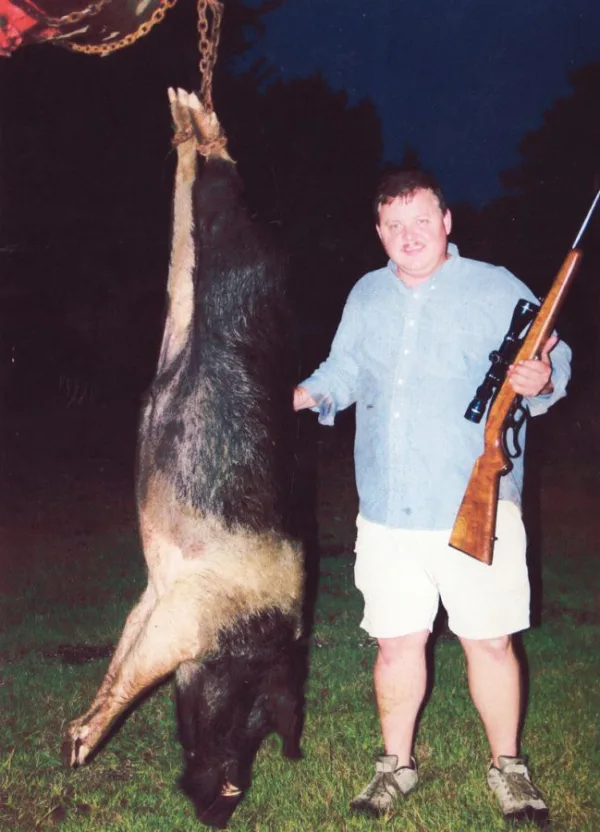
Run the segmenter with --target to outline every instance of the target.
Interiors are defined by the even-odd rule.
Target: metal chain
[[[213,72],[216,61],[220,36],[220,30],[223,12],[223,5],[221,0],[197,0],[198,20],[197,26],[199,37],[199,50],[200,54],[199,69],[202,77],[200,91],[201,101],[208,112],[213,112],[212,89],[212,82]],[[211,11],[212,27],[209,22],[208,11],[209,6]]]
[[[197,0],[198,18],[199,50],[200,54],[199,67],[202,79],[200,92],[202,103],[209,112],[213,111],[212,90],[212,79],[217,56],[223,12],[223,3],[219,0]],[[136,31],[112,42],[94,45],[73,43],[67,40],[68,34],[60,37],[65,47],[75,52],[106,56],[117,50],[131,45],[144,36],[158,23],[164,19],[167,11],[175,6],[177,0],[160,0],[160,6],[154,11],[149,19],[141,23]],[[82,10],[59,17],[45,17],[46,24],[55,27],[76,24],[85,18],[97,14],[113,0],[98,0]],[[209,23],[208,8],[211,13],[212,21]]]
[[[79,11],[73,12],[60,17],[44,17],[44,20],[47,25],[54,27],[58,27],[65,25],[75,24],[79,22],[83,19],[98,14],[100,10],[114,0],[99,0]]]
[[[141,24],[136,31],[110,43],[95,45],[89,45],[72,43],[66,42],[65,46],[73,51],[88,54],[95,54],[104,57],[119,49],[129,46],[148,33],[155,25],[163,20],[167,11],[175,6],[177,0],[161,0],[161,4],[153,13],[149,19]],[[104,0],[104,2],[111,2],[111,0]]]

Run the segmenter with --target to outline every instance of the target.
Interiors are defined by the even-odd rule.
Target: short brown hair
[[[381,207],[399,197],[404,198],[412,196],[417,190],[428,190],[432,192],[438,201],[441,212],[444,216],[448,209],[444,196],[438,183],[432,175],[419,170],[398,170],[386,174],[380,182],[373,205],[376,224],[379,225],[379,212]]]

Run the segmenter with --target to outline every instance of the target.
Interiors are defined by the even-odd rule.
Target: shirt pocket
[[[420,331],[420,348],[419,352],[422,357],[424,374],[435,377],[465,379],[484,374],[489,364],[489,355],[491,348],[488,340],[485,336],[485,330],[466,317],[450,310],[445,310],[430,319],[425,315]]]

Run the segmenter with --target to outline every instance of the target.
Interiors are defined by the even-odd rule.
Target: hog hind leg
[[[158,366],[158,374],[164,371],[180,353],[186,344],[194,310],[194,293],[193,278],[195,262],[193,188],[197,170],[197,153],[233,162],[227,151],[226,139],[215,113],[207,111],[196,96],[180,89],[168,91],[173,125],[175,132],[174,141],[177,147],[177,163],[173,204],[173,227],[168,284],[168,308]]]
[[[167,287],[168,307],[158,365],[159,375],[170,365],[186,344],[188,331],[193,317],[194,301],[193,274],[195,266],[195,257],[193,207],[193,190],[197,169],[197,157],[196,142],[190,113],[188,93],[181,89],[175,90],[170,88],[168,92],[173,126],[175,132],[174,139],[177,149],[177,161],[173,202],[173,225],[169,273]]]
[[[207,109],[194,93],[188,95],[187,102],[192,129],[196,138],[198,151],[207,158],[218,158],[229,162],[233,162],[227,148],[227,139],[214,111]]]

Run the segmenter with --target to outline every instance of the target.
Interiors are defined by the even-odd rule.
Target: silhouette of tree
[[[166,93],[168,85],[196,89],[200,82],[195,3],[179,3],[152,33],[129,48],[104,59],[70,53],[51,46],[26,47],[0,66],[5,91],[4,182],[7,205],[3,233],[24,256],[11,260],[12,278],[28,288],[29,300],[79,325],[84,336],[95,340],[109,370],[130,375],[132,362],[144,362],[143,378],[152,372],[160,329],[167,269],[174,156],[170,151],[171,128]],[[228,0],[213,91],[214,102],[256,213],[280,231],[291,260],[296,310],[309,344],[318,343],[321,355],[339,318],[345,295],[361,273],[383,261],[369,211],[381,157],[380,123],[372,104],[366,101],[350,107],[344,92],[333,92],[320,76],[290,82],[272,81],[270,66],[260,61],[242,73],[233,73],[233,65],[260,31],[263,16],[282,0],[248,6],[241,0]]]
[[[350,288],[362,273],[383,260],[373,226],[371,203],[378,176],[382,145],[379,119],[372,104],[365,100],[351,107],[344,92],[333,92],[322,77],[318,76],[288,82],[276,81],[259,92],[252,76],[228,80],[236,91],[223,97],[220,110],[249,198],[257,214],[278,229],[285,247],[290,255],[295,308],[307,351],[322,355],[339,320],[344,300]]]
[[[600,63],[593,63],[570,74],[571,96],[557,100],[544,116],[543,123],[539,129],[526,134],[520,144],[521,161],[517,166],[502,173],[501,181],[509,191],[508,197],[490,205],[487,214],[487,225],[499,227],[493,244],[505,246],[509,256],[538,288],[542,289],[572,243],[579,224],[583,219],[594,193],[596,177],[600,171],[600,115],[597,104],[600,93]],[[593,234],[586,239],[586,252],[594,247]]]
[[[0,63],[0,88],[2,92],[2,225],[0,240],[11,250],[3,258],[2,296],[11,285],[20,285],[19,311],[27,328],[32,307],[40,307],[58,330],[76,320],[82,338],[94,341],[111,375],[129,375],[133,364],[145,363],[137,389],[152,372],[162,316],[170,234],[172,177],[174,157],[170,150],[171,127],[166,88],[170,86],[200,87],[196,3],[182,0],[148,36],[106,58],[76,54],[48,45],[27,46]],[[217,75],[225,75],[231,62],[246,49],[260,29],[263,14],[282,0],[249,5],[239,0],[228,0],[221,41]]]
[[[510,191],[509,195],[493,202],[482,211],[482,226],[490,259],[508,266],[540,295],[545,295],[570,247],[600,184],[597,177],[600,171],[600,114],[597,103],[600,99],[600,61],[577,70],[570,75],[571,95],[556,101],[546,113],[540,128],[525,135],[520,145],[521,160],[518,165],[502,174],[502,182]],[[575,349],[574,390],[591,388],[590,380],[598,377],[597,357],[599,350],[597,318],[600,307],[600,284],[596,277],[600,264],[600,210],[581,244],[584,251],[582,268],[576,278],[558,322],[558,329]]]

